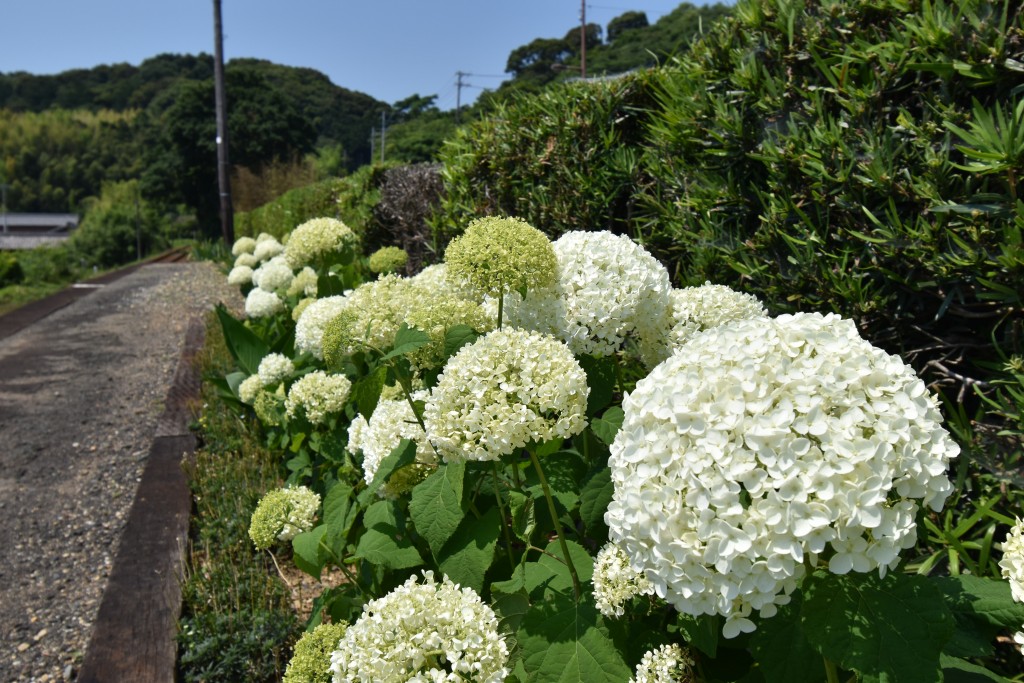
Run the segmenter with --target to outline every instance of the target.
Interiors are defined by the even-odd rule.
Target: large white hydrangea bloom
[[[552,287],[529,291],[525,301],[517,295],[509,296],[507,320],[513,325],[550,333],[563,339],[576,354],[607,356],[620,350],[626,338],[653,335],[662,337],[669,324],[671,309],[671,282],[666,268],[641,246],[628,237],[604,231],[591,232],[573,231],[564,234],[553,243],[557,261],[557,283]]]
[[[297,350],[311,354],[319,360],[323,360],[323,349],[322,342],[324,329],[327,324],[344,310],[348,302],[347,296],[337,295],[315,300],[306,306],[297,321],[295,335],[295,345]]]
[[[272,316],[284,310],[285,306],[284,302],[278,295],[273,292],[269,292],[261,288],[257,287],[249,292],[246,298],[245,305],[245,311],[248,317],[253,318],[260,318]]]
[[[503,329],[494,331],[463,347],[448,361],[425,407],[424,418],[430,439],[447,462],[466,460],[494,460],[524,447],[527,443],[567,437],[580,433],[586,426],[585,414],[589,392],[585,373],[567,346],[558,340],[538,333],[515,329]]]
[[[805,574],[805,556],[816,564],[818,554],[831,547],[830,572],[884,572],[897,566],[900,552],[916,542],[915,516],[920,504],[939,510],[952,489],[945,470],[960,449],[942,426],[937,403],[910,367],[860,338],[852,322],[834,315],[802,314],[733,322],[698,335],[645,377],[624,402],[625,420],[610,450],[614,495],[605,517],[611,540],[622,545],[635,568],[644,571],[660,596],[688,615],[719,614],[726,617],[726,638],[755,628],[748,618],[754,609],[767,618],[784,603]]]
[[[247,285],[252,283],[252,276],[254,272],[250,266],[242,265],[237,265],[230,271],[227,277],[228,285],[237,286]]]
[[[284,252],[284,246],[275,238],[269,235],[261,234],[257,241],[253,254],[259,262],[266,262]]]
[[[592,580],[594,587],[594,598],[599,611],[606,617],[621,617],[624,613],[626,604],[636,596],[654,594],[654,587],[646,577],[631,566],[628,557],[620,547],[613,543],[607,543],[597,553]]]
[[[242,236],[237,239],[232,246],[232,255],[237,257],[243,254],[252,254],[256,245],[256,241],[254,238],[247,236]]]
[[[295,366],[291,359],[284,355],[279,353],[268,353],[260,362],[257,370],[257,374],[260,379],[263,386],[266,387],[276,384],[291,376],[295,371]]]
[[[312,264],[329,255],[358,245],[358,236],[343,222],[333,218],[324,217],[312,219],[296,227],[290,234],[284,250],[284,255],[290,265],[296,269]]]
[[[456,586],[445,576],[439,584],[431,571],[425,571],[421,583],[413,576],[386,596],[368,603],[359,619],[346,630],[331,658],[330,670],[336,683],[355,681],[374,681],[380,683],[471,681],[483,683],[500,683],[507,675],[508,647],[498,630],[498,620],[492,609],[470,588]]]
[[[372,483],[381,461],[391,453],[404,438],[417,442],[417,462],[431,464],[436,461],[436,456],[408,401],[404,398],[392,400],[382,397],[368,420],[361,415],[356,417],[349,426],[347,450],[354,454],[361,452],[363,457],[362,465],[366,484]],[[426,391],[413,392],[413,400],[424,400],[427,395]]]
[[[1017,602],[1024,602],[1024,520],[1018,519],[1010,531],[1002,546],[1003,555],[999,563],[1002,575],[1009,582],[1013,599]],[[1013,639],[1020,650],[1024,654],[1024,631],[1014,633]]]
[[[294,278],[294,274],[291,268],[285,263],[281,257],[274,257],[253,271],[252,280],[253,284],[269,292],[283,292],[289,288]]]
[[[233,265],[236,266],[247,266],[251,268],[254,268],[259,265],[260,261],[251,253],[241,253],[236,258]]]
[[[343,375],[329,375],[322,371],[314,371],[296,380],[289,389],[285,404],[288,418],[293,418],[301,411],[312,424],[322,423],[328,415],[338,413],[343,409],[351,390],[351,381]]]

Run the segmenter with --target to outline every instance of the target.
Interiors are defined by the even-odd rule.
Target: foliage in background
[[[439,202],[443,188],[439,165],[424,163],[387,168],[380,189],[380,199],[373,209],[373,220],[364,237],[365,248],[368,253],[379,247],[396,246],[408,254],[408,273],[418,272],[424,264],[439,260],[427,222]]]
[[[81,224],[69,237],[69,247],[79,258],[80,265],[86,268],[106,268],[130,262],[143,256],[166,248],[170,244],[172,237],[166,218],[146,200],[142,198],[138,182],[132,181],[105,184],[99,197],[90,199],[86,204],[86,212]]]
[[[335,215],[338,194],[346,181],[342,179],[329,179],[287,191],[275,199],[249,211],[240,212],[235,215],[235,233],[240,236],[246,235],[254,237],[262,233],[272,234],[279,239],[287,232],[310,218]]]
[[[249,518],[261,494],[279,484],[276,457],[254,439],[236,416],[217,396],[212,384],[204,383],[204,402],[199,424],[203,441],[189,476],[195,503],[183,594],[183,615],[179,623],[179,661],[181,680],[191,683],[233,683],[237,681],[280,681],[292,643],[298,635],[298,625],[285,588],[279,580],[267,555],[255,551],[248,536]],[[212,318],[200,363],[203,373],[223,373],[230,360],[218,324]]]

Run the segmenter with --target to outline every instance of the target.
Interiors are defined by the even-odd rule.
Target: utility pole
[[[6,201],[8,185],[5,183],[0,183],[0,193],[2,193],[3,222],[3,232],[5,233],[9,232]]]
[[[586,0],[581,0],[581,10],[580,14],[581,20],[581,78],[586,80],[586,35],[587,31],[586,20]]]
[[[376,128],[371,126],[371,134],[370,138],[371,148],[370,163],[372,164],[375,158],[376,154]]]
[[[461,95],[461,90],[464,85],[469,85],[463,83],[463,76],[468,75],[464,72],[458,71],[456,72],[457,78],[457,102],[455,118],[456,125],[458,125],[460,121]]]
[[[382,123],[381,138],[381,153],[380,160],[383,165],[385,158],[385,146],[386,124],[386,111],[382,111],[381,114]]]
[[[218,162],[218,183],[220,199],[220,214],[222,233],[225,243],[229,248],[234,242],[234,232],[229,173],[228,144],[228,133],[226,121],[226,100],[225,91],[221,7],[221,0],[214,0],[215,47],[214,64],[216,116],[217,135],[216,140]]]

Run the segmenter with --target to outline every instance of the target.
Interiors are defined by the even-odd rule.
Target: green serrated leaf
[[[524,541],[529,542],[532,534],[536,527],[535,498],[527,496],[517,491],[510,491],[509,497],[512,520],[512,528],[517,537]]]
[[[360,414],[368,420],[377,406],[382,391],[385,385],[387,374],[387,367],[381,366],[370,373],[359,379],[352,385],[351,396]]]
[[[601,418],[595,418],[591,420],[590,427],[595,436],[607,445],[611,445],[615,437],[622,425],[624,420],[624,412],[620,406],[613,406],[605,411]]]
[[[443,464],[423,481],[414,488],[409,506],[410,515],[418,533],[426,540],[435,558],[439,557],[444,546],[463,520],[464,512],[462,504],[463,484],[465,472],[465,462]]]
[[[369,487],[360,493],[358,499],[362,505],[368,505],[378,490],[393,473],[415,461],[417,445],[415,441],[403,439],[388,456],[382,460]]]
[[[861,680],[868,682],[891,683],[910,681],[929,683],[943,680],[938,658],[954,629],[954,619],[933,582],[924,577],[893,573],[880,580],[875,573],[839,575],[817,572],[805,581],[801,615],[803,630],[808,640],[823,656],[860,675]]]
[[[940,661],[942,668],[944,683],[985,683],[989,681],[994,681],[998,683],[1010,683],[1008,679],[973,663],[943,654]]]
[[[1024,604],[1017,603],[1013,600],[1009,583],[1005,581],[968,575],[933,578],[933,583],[943,595],[955,619],[955,630],[943,652],[953,657],[982,657],[991,655],[994,649],[993,643],[996,636],[1002,629],[1018,629],[1024,622]]]
[[[409,540],[401,536],[395,527],[384,524],[378,524],[365,530],[359,541],[354,556],[389,569],[404,569],[423,565],[423,560],[419,553]]]
[[[607,528],[604,522],[604,515],[613,497],[614,491],[614,486],[611,480],[611,470],[606,467],[597,471],[586,483],[580,491],[580,517],[588,533],[593,537],[605,537]]]
[[[577,603],[569,596],[556,596],[551,600],[533,605],[522,619],[517,635],[526,671],[531,681],[553,681],[564,683],[583,681],[594,683],[605,681],[618,683],[630,679],[633,673],[621,656],[607,632],[600,623],[600,618],[593,604],[588,601]]]
[[[696,617],[680,613],[677,618],[677,625],[685,637],[688,643],[713,659],[717,656],[719,642],[721,631],[721,617],[717,615],[704,615]]]
[[[808,641],[803,631],[800,617],[801,595],[795,594],[789,604],[781,606],[775,616],[761,621],[750,641],[751,651],[761,670],[766,683],[820,683],[825,673],[822,657]]]
[[[538,601],[555,594],[565,594],[572,595],[573,591],[572,577],[567,566],[563,560],[564,556],[559,542],[555,540],[549,544],[537,562],[527,562],[524,566],[525,574],[524,585],[533,600]],[[566,541],[569,554],[581,583],[585,584],[591,581],[593,574],[593,559],[582,546],[572,541]]]
[[[384,356],[384,360],[404,355],[416,350],[430,343],[430,337],[424,332],[415,328],[411,328],[404,322],[396,334],[392,350]]]
[[[240,321],[234,318],[223,305],[219,305],[216,310],[222,329],[226,345],[229,352],[236,361],[241,369],[249,375],[256,374],[260,362],[270,351],[268,345]]]
[[[327,526],[322,524],[309,531],[300,533],[292,538],[293,560],[299,569],[319,580],[324,564],[324,553],[320,547],[320,542],[327,530]]]
[[[327,532],[324,538],[324,543],[339,557],[343,555],[348,534],[359,512],[357,505],[353,505],[355,495],[353,487],[346,483],[338,482],[328,490],[324,500],[323,508],[324,512],[323,519]]]
[[[468,515],[459,526],[456,532],[445,545],[438,560],[439,567],[451,580],[464,586],[469,586],[479,593],[483,593],[485,574],[495,558],[495,551],[501,532],[502,519],[497,508],[492,508],[479,519]]]
[[[578,357],[578,361],[587,375],[587,383],[590,388],[590,392],[588,396],[587,415],[594,415],[600,410],[606,407],[612,401],[616,387],[615,361],[614,357],[596,357],[586,355]]]
[[[474,342],[478,336],[474,330],[468,326],[463,324],[457,324],[448,329],[445,335],[444,344],[444,355],[449,358],[465,345]]]

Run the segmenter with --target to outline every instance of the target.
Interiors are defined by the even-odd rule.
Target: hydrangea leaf
[[[396,334],[392,350],[384,356],[385,360],[399,356],[405,355],[430,343],[430,337],[424,332],[415,328],[412,328],[403,323]]]
[[[463,483],[465,472],[465,462],[456,462],[442,465],[422,482],[414,488],[409,506],[410,514],[418,533],[426,539],[435,558],[439,558],[445,544],[462,522],[464,515],[462,504]]]
[[[455,533],[444,546],[438,561],[440,569],[455,583],[472,588],[479,593],[483,592],[485,575],[494,560],[497,542],[501,532],[502,519],[497,508],[492,508],[481,517],[466,516]]]
[[[614,495],[614,486],[611,480],[611,470],[607,468],[601,468],[584,485],[580,493],[580,517],[583,522],[588,533],[595,537],[607,535],[607,528],[604,522],[604,514]]]
[[[624,412],[622,408],[618,406],[613,406],[605,411],[601,418],[594,418],[591,422],[591,429],[595,435],[604,443],[608,445],[612,444],[616,435],[623,424],[624,418]]]
[[[543,597],[557,594],[572,595],[573,591],[572,577],[563,559],[561,545],[556,539],[545,548],[545,552],[538,561],[525,563],[525,587],[533,599],[540,601]],[[566,541],[570,556],[581,583],[586,584],[590,582],[593,576],[594,560],[583,547],[572,541]]]
[[[395,569],[403,569],[419,566],[423,564],[422,558],[417,550],[407,538],[403,537],[395,527],[384,524],[377,524],[364,532],[360,539],[354,557],[363,559],[386,568]]]
[[[1007,679],[985,668],[961,659],[943,654],[940,659],[943,671],[944,683],[984,683],[988,681],[995,681],[999,683],[1006,683]]]
[[[587,466],[575,452],[561,451],[540,460],[554,499],[567,512],[571,513],[579,504],[580,490],[579,483],[587,473]],[[535,470],[531,467],[527,472],[528,489],[537,500],[537,509],[547,512],[547,504],[543,499],[544,494]],[[550,518],[545,513],[544,518]]]
[[[348,535],[359,511],[359,507],[353,504],[354,490],[349,484],[338,482],[327,492],[323,506],[323,521],[327,528],[327,533],[324,538],[324,542],[339,556],[343,554]]]
[[[444,342],[444,355],[449,358],[465,345],[471,343],[477,339],[477,335],[475,331],[467,325],[462,324],[458,324],[453,326],[446,331]]]
[[[967,575],[935,578],[933,583],[942,593],[954,616],[956,628],[943,653],[955,657],[982,657],[991,655],[993,651],[993,640],[1002,629],[1019,629],[1024,622],[1024,605],[1013,601],[1009,582]]]
[[[530,680],[597,683],[602,681],[619,682],[630,679],[632,672],[602,625],[597,609],[588,601],[578,603],[570,596],[556,594],[550,600],[534,605],[524,617],[517,634],[517,639],[522,651],[523,662]]]
[[[753,654],[767,683],[819,683],[825,675],[824,663],[820,654],[812,647],[804,633],[800,618],[801,597],[798,593],[789,604],[779,607],[777,614],[770,618],[762,620],[751,638],[750,645]],[[717,627],[720,619],[709,620]]]
[[[512,518],[512,531],[522,540],[528,542],[536,526],[535,499],[513,490],[509,495],[509,499]]]
[[[587,415],[594,415],[600,410],[610,404],[613,398],[616,385],[615,360],[612,356],[598,357],[587,355],[581,355],[577,359],[587,375],[587,381],[590,391],[588,398]]]
[[[320,549],[320,542],[327,531],[327,526],[322,524],[309,531],[299,533],[292,539],[293,559],[297,567],[318,580],[325,562],[325,552]]]
[[[270,352],[268,345],[240,321],[234,318],[221,304],[216,310],[222,329],[225,342],[229,352],[243,370],[249,375],[257,373],[260,361]]]
[[[894,683],[898,681],[942,681],[939,654],[953,633],[954,619],[937,587],[925,577],[891,573],[881,580],[875,573],[837,575],[818,571],[806,580],[801,616],[804,633],[813,646],[824,656],[846,669],[857,672],[865,683]]]
[[[696,617],[685,614],[679,614],[676,623],[681,633],[683,633],[688,643],[707,655],[714,659],[717,655],[721,630],[722,618],[718,615],[703,615]]]
[[[381,462],[369,487],[360,493],[359,500],[361,504],[366,505],[372,500],[376,492],[387,480],[391,474],[405,466],[415,462],[417,446],[416,442],[404,438]]]
[[[384,387],[387,375],[387,367],[381,366],[370,373],[362,377],[353,384],[351,392],[351,397],[356,406],[358,411],[365,419],[369,420],[379,401],[381,393]]]

